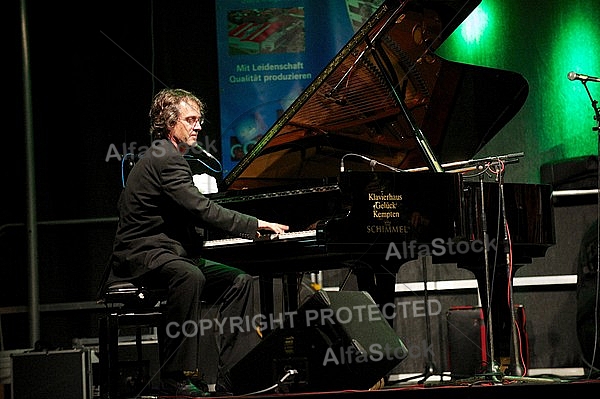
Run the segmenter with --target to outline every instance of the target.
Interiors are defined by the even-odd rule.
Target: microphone
[[[219,173],[223,170],[222,166],[220,162],[217,158],[200,146],[197,142],[192,145],[183,142],[179,143],[180,151],[183,153],[183,157],[189,161],[194,161],[199,162],[209,169],[215,172]],[[199,154],[207,158],[210,158],[214,164],[218,165],[218,170],[212,166],[207,163],[205,159],[200,159]]]
[[[200,153],[218,162],[217,158],[203,148],[197,143],[196,144],[194,147],[194,149],[196,149],[200,151]]]
[[[590,76],[582,74],[579,74],[575,72],[572,71],[567,74],[568,79],[572,81],[577,80],[584,82],[590,81],[595,82],[600,82],[600,78],[598,77]]]
[[[340,162],[340,172],[344,172],[345,168],[344,167],[344,161],[345,157],[350,156],[357,157],[366,161],[369,162],[370,167],[373,169],[376,165],[380,165],[386,168],[396,172],[404,172],[404,170],[397,168],[391,166],[380,162],[376,160],[372,159],[360,154],[352,153],[347,153],[341,157]]]

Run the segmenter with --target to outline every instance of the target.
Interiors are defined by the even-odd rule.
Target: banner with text
[[[223,176],[227,175],[288,107],[306,88],[384,0],[218,0],[216,4],[220,99],[221,141]]]

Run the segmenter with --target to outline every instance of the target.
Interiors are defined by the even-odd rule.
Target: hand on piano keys
[[[316,230],[303,230],[305,231],[287,232],[278,234],[274,233],[267,233],[261,234],[257,239],[233,238],[229,238],[214,240],[209,240],[204,243],[204,247],[233,246],[243,244],[252,244],[257,242],[278,240],[282,241],[287,240],[298,240],[306,238],[316,238]]]
[[[260,238],[260,232],[265,231],[270,231],[274,233],[279,234],[283,233],[289,230],[289,226],[277,223],[269,222],[259,219],[258,220],[258,229],[259,233],[258,235]]]

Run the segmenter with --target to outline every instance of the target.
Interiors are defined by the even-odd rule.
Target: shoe
[[[215,383],[215,388],[214,392],[211,392],[211,396],[216,397],[229,396],[233,396],[233,393],[227,388],[221,384],[217,383],[216,385]]]
[[[385,384],[385,378],[382,378],[374,384],[369,390],[379,390],[384,388]]]
[[[209,391],[209,387],[208,383],[204,380],[202,373],[197,370],[192,372],[186,371],[184,373],[185,376],[188,377],[192,384],[193,384],[198,388],[203,391],[207,392]]]
[[[161,379],[161,393],[164,395],[191,398],[208,397],[212,395],[210,393],[202,390],[197,387],[191,382],[189,378],[185,377],[181,379],[167,378]]]
[[[231,382],[230,375],[228,371],[224,371],[224,369],[220,369],[218,372],[217,379],[213,392],[211,392],[213,396],[233,396],[233,386]]]

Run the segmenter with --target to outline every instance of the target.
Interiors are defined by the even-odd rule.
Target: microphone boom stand
[[[492,296],[491,277],[489,267],[489,248],[488,250],[489,237],[487,229],[487,220],[485,208],[485,200],[483,174],[479,174],[480,197],[481,204],[480,211],[480,215],[482,222],[484,245],[484,252],[485,288],[485,304],[486,306],[485,319],[487,323],[487,343],[489,350],[488,371],[493,376],[497,370],[494,364],[495,360],[492,312],[492,306],[491,302]]]
[[[523,377],[523,370],[521,363],[518,326],[515,306],[514,301],[513,290],[512,261],[509,236],[508,223],[506,215],[504,188],[504,172],[502,171],[499,175],[499,188],[502,212],[504,239],[504,248],[506,259],[508,294],[508,302],[511,321],[511,342],[513,350],[513,372],[516,376]]]
[[[597,219],[600,219],[600,111],[598,107],[598,101],[593,98],[587,86],[586,80],[582,80],[582,83],[590,99],[592,107],[595,113],[594,118],[596,122],[596,126],[592,127],[592,131],[595,131],[597,135],[597,205]],[[600,278],[600,254],[600,222],[598,225],[596,243],[597,262],[596,267],[597,272],[596,275],[599,280]],[[593,352],[591,361],[590,374],[594,368],[596,351]],[[597,294],[595,298],[599,298]],[[596,307],[599,305],[596,302]]]
[[[431,256],[421,256],[422,273],[423,283],[424,283],[423,290],[426,330],[426,337],[427,349],[432,345],[431,325],[429,309],[428,286],[427,268],[431,263]],[[431,351],[427,350],[426,363],[422,378],[418,383],[423,383],[427,381],[427,379],[433,375],[435,370],[435,365],[433,361]]]
[[[427,348],[431,347],[432,343],[431,329],[431,325],[429,309],[428,285],[427,268],[432,262],[431,255],[421,255],[416,259],[421,260],[423,284],[423,293],[425,314],[426,336],[426,342]],[[429,378],[435,374],[435,364],[433,360],[431,352],[427,349],[427,354],[423,373],[418,375],[408,377],[397,381],[399,383],[413,380],[419,378],[418,384],[424,384]],[[440,381],[443,381],[443,375],[440,373]]]

